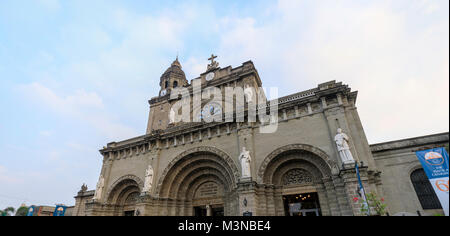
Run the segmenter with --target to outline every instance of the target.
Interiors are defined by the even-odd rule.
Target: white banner
[[[442,177],[444,178],[440,178],[430,179],[430,182],[434,189],[436,194],[439,199],[443,209],[446,216],[449,216],[449,177]]]

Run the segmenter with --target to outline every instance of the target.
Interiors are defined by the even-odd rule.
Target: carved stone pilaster
[[[252,179],[247,179],[244,181],[240,181],[237,185],[238,198],[239,214],[241,216],[246,212],[251,212],[253,216],[255,216],[257,212],[257,201],[256,186],[256,182],[252,181],[250,180]]]
[[[361,215],[361,203],[352,201],[355,197],[359,199],[363,196],[359,196],[359,184],[355,168],[354,167],[350,169],[345,169],[341,171],[340,175],[343,181],[346,198],[351,211],[353,215]],[[367,167],[359,167],[360,173],[361,181],[364,187],[366,193],[369,193],[371,190],[370,186],[368,182],[368,176]]]

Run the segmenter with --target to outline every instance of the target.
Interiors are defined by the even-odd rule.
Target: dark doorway
[[[207,216],[207,212],[206,207],[194,207],[194,216]]]
[[[303,194],[287,195],[283,196],[284,207],[286,216],[321,216],[320,206],[317,193],[301,193]]]
[[[124,216],[134,216],[134,211],[125,211],[124,214]]]
[[[194,216],[207,216],[207,211],[206,206],[197,206],[199,207],[194,207]],[[212,216],[224,216],[224,207],[222,206],[212,206],[211,212],[212,214]]]
[[[224,216],[224,208],[222,207],[216,207],[212,209],[212,215],[215,216]]]

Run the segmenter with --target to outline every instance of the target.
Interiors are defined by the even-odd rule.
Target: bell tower
[[[169,100],[171,91],[176,88],[180,87],[184,87],[189,85],[184,72],[180,63],[177,57],[172,63],[170,67],[164,72],[160,78],[160,89],[158,97],[153,98],[149,101],[150,105],[150,110],[148,124],[146,133],[149,134],[156,130],[163,130],[167,128],[169,123],[169,115],[170,105]]]
[[[161,96],[165,96],[165,95],[170,93],[171,90],[178,87],[182,87],[188,85],[188,82],[186,78],[185,74],[179,61],[178,60],[178,55],[177,58],[173,62],[169,68],[164,72],[160,79],[160,87],[161,87],[159,95]]]

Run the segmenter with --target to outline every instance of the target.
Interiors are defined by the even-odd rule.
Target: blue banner
[[[35,206],[30,206],[29,208],[26,216],[33,216],[35,210]]]
[[[417,151],[416,154],[424,169],[429,179],[440,178],[449,176],[449,156],[444,148],[436,148],[422,151]]]
[[[53,216],[64,216],[65,212],[67,207],[63,205],[56,205],[55,210],[53,214]]]
[[[435,148],[431,149],[422,151],[417,151],[416,155],[421,163],[424,170],[443,208],[445,215],[448,216],[449,214],[449,158],[448,154],[444,148]]]

